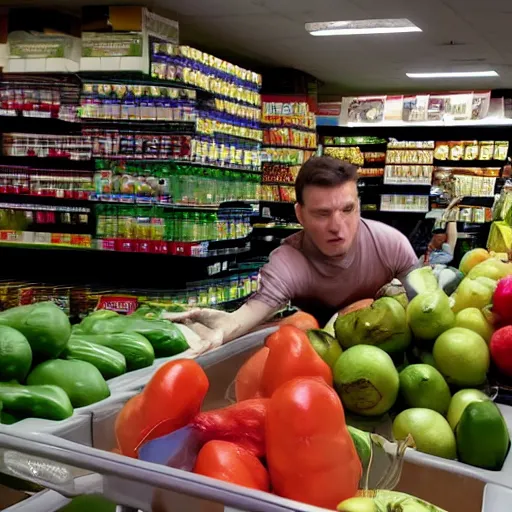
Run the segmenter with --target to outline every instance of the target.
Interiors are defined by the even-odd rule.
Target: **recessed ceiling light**
[[[459,72],[443,72],[421,73],[405,73],[409,78],[418,79],[441,78],[467,78],[490,77],[498,77],[499,75],[496,71],[492,70],[488,71],[481,71]]]
[[[328,22],[322,22],[306,23],[305,28],[311,35],[318,36],[353,35],[376,34],[396,33],[417,32],[423,31],[407,19],[373,19],[371,20],[336,21]]]

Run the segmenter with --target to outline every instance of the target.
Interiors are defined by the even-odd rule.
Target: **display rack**
[[[248,255],[251,209],[230,207],[230,202],[259,199],[261,175],[261,76],[225,62],[191,48],[149,40],[150,75],[135,71],[121,72],[90,71],[71,75],[6,74],[0,82],[0,115],[2,119],[2,156],[0,160],[0,246],[7,259],[12,259],[13,265],[2,277],[27,278],[63,282],[64,271],[54,272],[55,264],[73,256],[84,282],[120,286],[161,286],[166,289],[186,286],[186,282],[228,275],[234,264]],[[102,272],[101,268],[124,268],[130,264],[174,269],[164,277],[137,280],[127,273]],[[37,248],[44,262],[38,273],[17,271],[16,261],[27,260],[30,248]],[[192,77],[191,69],[204,69],[205,75]],[[75,281],[77,267],[66,277]],[[170,70],[179,67],[179,73],[170,77]]]
[[[362,215],[390,224],[408,235],[418,253],[423,251],[424,239],[431,228],[425,229],[424,215],[433,209],[446,207],[449,196],[462,195],[458,229],[471,237],[470,249],[473,245],[485,246],[490,226],[491,212],[495,194],[499,191],[502,184],[501,173],[509,158],[510,132],[504,125],[455,125],[433,126],[401,125],[383,126],[379,124],[365,123],[355,127],[339,126],[318,126],[320,143],[324,152],[336,155],[341,154],[360,167],[359,189],[361,198]],[[438,186],[451,180],[455,183],[451,190],[443,190]],[[450,148],[460,151],[450,161]],[[443,145],[449,149],[443,155]],[[372,154],[370,159],[364,158],[365,154]],[[480,158],[482,147],[487,148]],[[380,161],[375,161],[379,153]],[[444,174],[437,176],[444,169]]]

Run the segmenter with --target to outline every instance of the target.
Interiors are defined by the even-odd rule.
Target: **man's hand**
[[[189,345],[194,354],[198,355],[222,345],[226,336],[233,328],[231,314],[219,310],[194,308],[186,312],[180,313],[164,313],[162,317],[173,322],[182,324],[187,326],[199,336],[199,340],[190,340]]]
[[[163,317],[173,322],[185,324],[199,336],[199,340],[191,341],[189,345],[194,354],[201,354],[222,344],[244,335],[273,315],[276,310],[257,300],[251,300],[233,313],[210,309],[193,309],[183,313],[164,313]]]

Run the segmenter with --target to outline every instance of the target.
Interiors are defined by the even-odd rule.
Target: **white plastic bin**
[[[485,487],[484,494],[482,512],[507,512],[512,510],[512,490],[504,487],[492,484],[490,484]]]
[[[92,415],[92,443],[94,448],[83,446],[51,435],[14,432],[9,436],[0,425],[0,470],[12,475],[10,467],[6,462],[6,453],[11,452],[7,460],[17,460],[12,451],[30,455],[17,462],[18,475],[68,496],[73,496],[83,492],[100,494],[114,503],[143,510],[150,510],[153,504],[155,512],[168,512],[167,504],[172,503],[172,511],[183,510],[190,512],[223,512],[224,505],[241,511],[274,512],[295,511],[312,512],[319,509],[264,493],[243,488],[164,466],[127,458],[107,451],[115,447],[114,424],[117,413],[126,401],[139,390],[121,393],[107,403],[97,407]],[[396,490],[410,493],[433,503],[451,512],[480,512],[486,483],[497,484],[512,488],[511,460],[510,455],[502,472],[492,472],[408,450],[401,478]],[[252,334],[199,357],[198,362],[204,367],[210,381],[210,387],[205,403],[205,410],[226,405],[226,392],[240,367],[263,343],[270,330]],[[44,470],[35,475],[29,467],[43,467],[46,460],[53,468],[49,475],[59,475],[59,479],[50,478]],[[75,478],[91,472],[87,488],[82,480]],[[511,424],[511,408],[503,406],[507,421]],[[34,456],[41,458],[34,462]]]

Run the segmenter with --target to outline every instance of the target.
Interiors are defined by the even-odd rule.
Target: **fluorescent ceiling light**
[[[342,21],[305,23],[305,28],[311,35],[318,36],[353,35],[376,34],[396,33],[417,32],[423,31],[407,19],[373,19],[371,20],[364,20]]]
[[[443,72],[421,73],[406,73],[407,77],[414,79],[444,78],[465,78],[492,77],[498,77],[499,75],[496,71],[492,70],[488,71],[482,71],[460,72]]]

